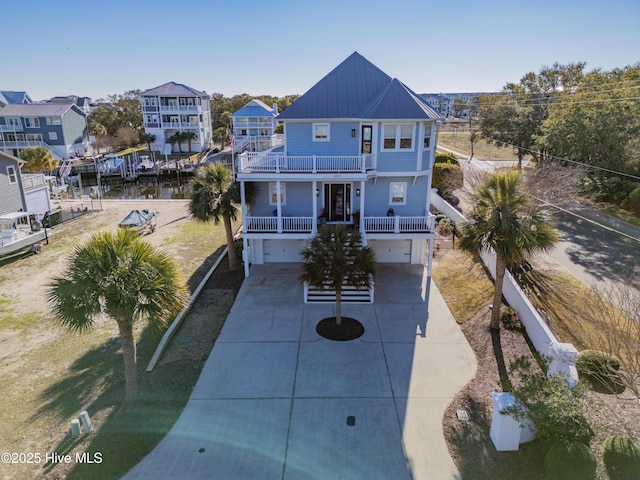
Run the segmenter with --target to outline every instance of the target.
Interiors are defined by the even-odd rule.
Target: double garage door
[[[411,263],[411,240],[369,240],[369,244],[375,252],[376,260],[379,263]]]
[[[297,263],[302,262],[301,251],[304,247],[304,240],[264,240],[263,246],[264,250],[264,263],[282,263],[293,262]]]
[[[271,263],[302,262],[302,258],[300,252],[305,245],[303,240],[264,240],[263,246],[264,250],[264,263]],[[369,244],[373,249],[375,253],[377,262],[382,263],[411,263],[411,240],[369,240]]]

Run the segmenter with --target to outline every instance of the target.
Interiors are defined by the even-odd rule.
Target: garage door
[[[382,263],[410,263],[411,257],[411,240],[369,240],[369,244],[375,252],[377,262]]]
[[[29,212],[36,213],[42,215],[51,210],[49,199],[49,193],[47,189],[40,189],[26,192],[26,197],[27,209]]]
[[[304,240],[264,240],[264,263],[303,262],[300,253],[304,246]]]

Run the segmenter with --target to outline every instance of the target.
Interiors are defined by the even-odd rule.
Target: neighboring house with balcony
[[[91,155],[91,149],[88,133],[87,118],[84,112],[78,106],[70,104],[10,104],[0,110],[0,150],[19,157],[21,149],[37,146],[45,148],[50,151],[55,159],[63,160],[78,156]]]
[[[245,275],[249,274],[248,263],[301,262],[300,250],[317,231],[319,222],[350,225],[360,230],[364,242],[373,248],[378,262],[424,264],[428,257],[430,275],[431,257],[425,253],[433,248],[434,217],[429,211],[432,174],[438,126],[442,118],[416,94],[399,80],[392,78],[359,54],[355,52],[279,115],[278,120],[284,122],[284,145],[264,152],[244,152],[237,157],[237,177],[241,186]],[[257,184],[257,199],[252,206],[243,201],[246,182]]]
[[[40,174],[26,174],[21,172],[21,165],[25,162],[14,156],[0,151],[0,215],[21,211],[27,211],[37,214],[42,217],[47,212],[51,210],[49,199],[49,193],[48,184],[44,175]]]
[[[265,150],[282,143],[282,135],[276,135],[275,132],[277,126],[277,122],[276,118],[278,114],[277,103],[270,107],[258,99],[253,99],[240,109],[231,115],[233,131],[233,153],[246,151],[257,152]]]
[[[151,149],[168,154],[172,147],[165,147],[171,144],[170,138],[179,132],[193,135],[190,141],[192,151],[199,152],[206,150],[211,144],[211,128],[210,95],[187,86],[173,82],[169,82],[163,85],[141,92],[141,104],[145,133],[156,136]],[[187,150],[189,142],[185,139],[179,147],[176,143],[175,152]]]

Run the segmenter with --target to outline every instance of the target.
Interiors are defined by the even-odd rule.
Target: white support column
[[[312,230],[311,235],[314,236],[317,234],[317,223],[318,213],[317,208],[318,196],[316,195],[316,191],[318,188],[316,180],[313,180],[312,185],[311,193],[312,201]]]
[[[248,221],[247,216],[246,202],[245,185],[245,181],[240,181],[240,188],[241,204],[242,226],[242,232],[247,234],[247,225]]]
[[[432,273],[432,264],[433,254],[434,248],[435,238],[429,238],[428,240],[429,244],[428,251],[428,256],[427,263],[428,261],[427,277],[431,279]]]
[[[282,218],[281,192],[281,181],[277,179],[276,183],[277,205],[277,233],[283,233]]]
[[[248,242],[247,238],[243,236],[243,249],[242,254],[244,265],[244,272],[245,278],[249,278],[249,264],[250,254],[249,249]]]
[[[361,232],[365,233],[364,228],[364,217],[365,211],[364,213],[365,195],[365,181],[361,180],[360,183],[360,209],[359,228],[360,232]]]

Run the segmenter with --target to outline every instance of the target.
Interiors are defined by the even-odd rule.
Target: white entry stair
[[[370,288],[359,288],[343,283],[342,295],[341,297],[342,303],[353,304],[374,303],[374,287],[373,282]],[[304,283],[304,303],[335,303],[336,299],[335,291],[331,289],[320,289]]]

